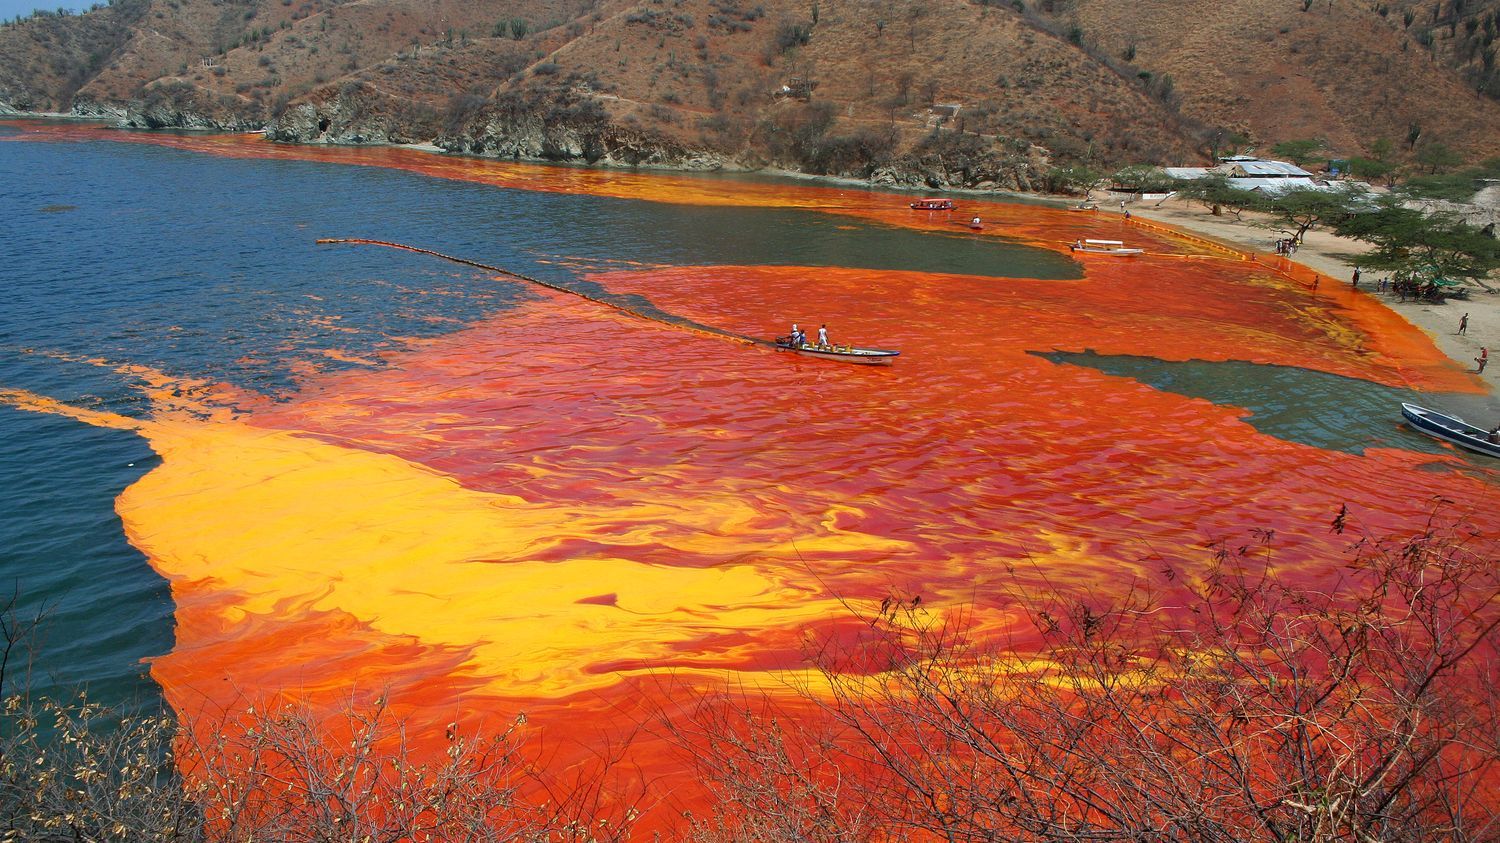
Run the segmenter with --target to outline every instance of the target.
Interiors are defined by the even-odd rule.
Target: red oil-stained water
[[[1350,455],[1261,434],[1239,410],[1037,356],[1058,350],[1292,366],[1416,390],[1479,391],[1420,334],[1377,303],[1341,290],[1314,295],[1300,280],[1168,233],[1039,207],[973,202],[992,232],[1050,249],[1101,231],[1149,250],[1137,259],[1086,257],[1082,281],[998,279],[894,271],[750,266],[642,268],[588,276],[611,293],[643,295],[666,314],[760,338],[827,323],[834,341],[902,350],[891,368],[847,366],[715,339],[548,291],[523,306],[385,358],[383,367],[313,375],[293,399],[226,420],[164,412],[143,429],[164,462],[124,494],[118,506],[130,537],[174,587],[178,646],[152,667],[173,705],[186,713],[246,695],[293,691],[331,708],[354,686],[384,688],[417,722],[446,723],[457,706],[500,723],[520,710],[559,739],[547,745],[551,763],[578,766],[645,719],[682,717],[701,692],[743,687],[785,696],[787,677],[805,669],[809,640],[859,641],[863,623],[851,617],[896,594],[938,614],[966,607],[975,633],[1024,645],[1008,595],[1030,586],[1119,594],[1169,568],[1189,581],[1211,564],[1205,542],[1276,529],[1276,566],[1295,582],[1326,583],[1346,560],[1347,540],[1325,526],[1343,505],[1372,533],[1401,529],[1430,510],[1434,499],[1490,501],[1494,485],[1486,475],[1429,470],[1433,456],[1389,448]],[[906,209],[905,198],[819,187],[750,184],[449,159],[409,151],[290,148],[241,137],[168,138],[51,127],[22,129],[24,137],[137,139],[222,155],[291,158],[379,166],[530,190],[566,190],[652,201],[818,209],[887,225],[939,229],[952,223]],[[661,737],[638,737],[624,754],[682,805],[697,799],[680,752]],[[1479,530],[1493,531],[1497,517],[1478,505],[1465,514]]]

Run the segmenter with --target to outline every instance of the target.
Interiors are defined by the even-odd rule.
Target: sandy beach
[[[1359,286],[1359,291],[1380,301],[1432,338],[1437,347],[1467,371],[1473,372],[1481,347],[1489,347],[1491,354],[1500,353],[1500,295],[1471,284],[1468,300],[1452,299],[1443,304],[1403,301],[1393,292],[1378,292],[1378,281],[1388,273],[1364,271]],[[1160,222],[1251,252],[1274,257],[1274,242],[1293,233],[1265,226],[1265,217],[1247,213],[1238,218],[1230,211],[1216,217],[1204,205],[1173,198],[1166,201],[1126,202],[1132,217]],[[1348,289],[1354,268],[1344,257],[1365,251],[1368,246],[1316,227],[1308,232],[1292,260],[1321,275],[1320,288],[1339,284]],[[1490,390],[1485,396],[1452,396],[1451,409],[1481,421],[1500,416],[1500,399],[1494,391],[1499,368],[1493,362],[1480,377]],[[1101,211],[1120,213],[1120,196],[1108,196],[1100,200]],[[1457,334],[1460,321],[1465,312],[1470,317],[1465,335]]]

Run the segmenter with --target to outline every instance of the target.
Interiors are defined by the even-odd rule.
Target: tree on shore
[[[1166,193],[1177,189],[1177,181],[1166,175],[1161,168],[1144,165],[1131,165],[1115,171],[1109,178],[1112,189],[1135,193]]]
[[[1356,258],[1361,266],[1382,270],[1418,272],[1442,278],[1481,278],[1500,266],[1500,241],[1465,222],[1455,214],[1445,211],[1427,211],[1406,206],[1398,198],[1382,197],[1374,208],[1342,217],[1335,227],[1336,234],[1372,244],[1375,249]]]
[[[1198,202],[1208,207],[1213,215],[1218,216],[1222,214],[1225,207],[1232,209],[1238,218],[1241,213],[1250,210],[1259,210],[1263,202],[1263,197],[1259,194],[1237,188],[1231,184],[1229,179],[1225,174],[1218,172],[1210,172],[1201,178],[1176,180],[1175,191],[1180,198]]]
[[[1371,200],[1367,191],[1346,185],[1333,189],[1316,189],[1310,188],[1290,190],[1269,196],[1262,200],[1255,208],[1271,215],[1271,226],[1293,229],[1293,239],[1300,242],[1309,230],[1318,225],[1337,225],[1357,212]]]
[[[1085,165],[1054,167],[1046,173],[1044,185],[1048,193],[1079,193],[1087,195],[1104,184],[1107,179],[1106,175]]]

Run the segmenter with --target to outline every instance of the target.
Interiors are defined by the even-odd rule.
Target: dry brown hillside
[[[1325,138],[1333,153],[1360,154],[1384,136],[1409,156],[1412,144],[1440,140],[1474,160],[1500,153],[1500,106],[1493,94],[1496,0],[795,0],[117,0],[109,8],[71,17],[42,16],[0,29],[0,107],[116,113],[136,126],[269,127],[278,139],[303,142],[429,141],[468,152],[678,165],[767,164],[901,181],[1033,187],[1051,164],[1081,162],[1100,168],[1135,162],[1173,163],[1201,160],[1215,147],[1211,139],[1240,134],[1259,147],[1297,138]]]
[[[1331,0],[1079,0],[1072,4],[1054,3],[1058,15],[1080,29],[1083,40],[1106,54],[1119,56],[1158,76],[1170,74],[1184,114],[1206,124],[1238,130],[1267,144],[1297,138],[1325,138],[1334,153],[1361,154],[1380,136],[1402,144],[1413,125],[1476,158],[1500,153],[1500,109],[1494,99],[1481,93],[1452,62],[1439,61],[1416,43],[1413,31],[1400,25],[1402,5]],[[1452,8],[1451,0],[1440,3],[1414,3],[1409,5]]]

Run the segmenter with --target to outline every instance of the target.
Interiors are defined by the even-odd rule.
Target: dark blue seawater
[[[1461,456],[1482,464],[1488,459],[1448,446],[1409,428],[1399,416],[1399,403],[1408,402],[1467,414],[1468,418],[1487,420],[1500,417],[1500,407],[1491,396],[1447,395],[1431,396],[1348,377],[1292,367],[1234,361],[1212,362],[1194,360],[1177,362],[1132,355],[1103,355],[1091,352],[1051,352],[1038,355],[1055,362],[1087,367],[1112,375],[1130,378],[1162,391],[1207,400],[1216,404],[1244,408],[1248,413],[1245,421],[1263,434],[1318,448],[1360,454],[1367,448],[1396,448],[1434,454]]]
[[[529,289],[427,257],[383,249],[317,246],[316,237],[365,237],[413,244],[579,287],[576,265],[617,261],[695,265],[746,264],[875,267],[1002,277],[1078,278],[1080,268],[1066,257],[997,240],[891,229],[809,212],[735,208],[690,208],[577,195],[530,193],[379,169],[307,162],[222,159],[173,149],[137,144],[0,142],[0,251],[4,296],[0,317],[0,388],[21,388],[85,406],[136,416],[149,409],[129,378],[76,357],[149,365],[175,375],[222,380],[274,397],[292,391],[300,362],[330,363],[320,350],[330,348],[365,357],[402,339],[455,330],[533,295]],[[171,601],[165,584],[125,540],[112,501],[155,463],[146,443],[129,432],[96,429],[69,419],[0,409],[0,590],[17,594],[22,612],[46,611],[45,639],[38,651],[33,688],[50,693],[86,684],[95,700],[125,704],[155,698],[143,661],[172,648]]]

